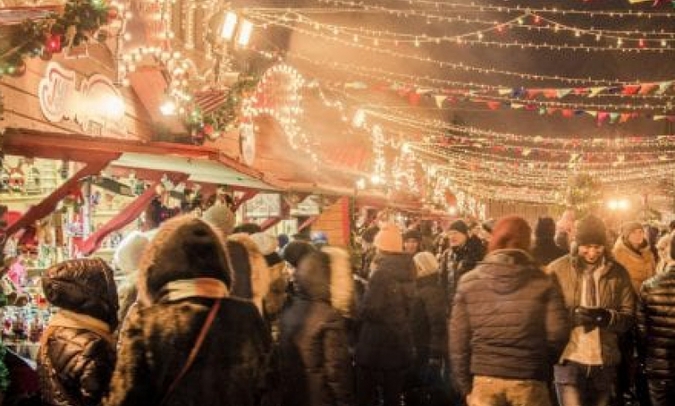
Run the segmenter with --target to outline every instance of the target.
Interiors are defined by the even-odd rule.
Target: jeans
[[[402,399],[407,373],[407,369],[385,370],[379,370],[358,366],[356,370],[357,380],[356,386],[357,398],[357,404],[360,406],[374,406],[378,404],[377,388],[381,388],[383,401],[383,406],[401,406]]]
[[[474,376],[472,390],[467,399],[468,406],[550,406],[550,400],[547,382],[532,380],[504,379],[486,376]]]
[[[616,377],[616,368],[605,366],[591,366],[567,361],[564,365],[557,365],[555,372],[555,384],[560,406],[608,406],[614,391],[614,385]]]
[[[649,395],[652,406],[672,406],[675,402],[675,379],[661,380],[663,379],[648,379]]]

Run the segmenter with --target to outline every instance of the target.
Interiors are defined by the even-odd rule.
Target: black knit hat
[[[607,234],[604,222],[599,218],[593,215],[589,215],[577,221],[576,226],[575,240],[578,246],[589,245],[600,245],[605,246],[607,242]]]
[[[468,227],[464,221],[460,220],[457,220],[450,224],[448,231],[454,230],[455,231],[468,235],[469,231]]]
[[[422,237],[420,232],[418,230],[414,229],[408,229],[403,235],[403,240],[414,239],[418,241],[421,241]]]

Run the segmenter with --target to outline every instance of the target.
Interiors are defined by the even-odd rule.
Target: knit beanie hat
[[[303,257],[308,254],[317,251],[314,245],[308,242],[296,240],[289,243],[284,249],[282,254],[282,258],[292,266],[296,268]]]
[[[448,231],[456,231],[466,235],[468,235],[469,231],[468,227],[464,221],[460,220],[457,220],[450,224]]]
[[[403,240],[400,229],[395,224],[389,223],[385,223],[377,234],[374,239],[374,245],[378,250],[394,253],[399,253],[403,252]]]
[[[437,259],[432,253],[424,251],[417,254],[413,257],[413,259],[417,269],[417,277],[419,278],[434,274],[439,271],[439,264]]]
[[[626,237],[632,232],[638,229],[642,229],[642,224],[636,221],[631,221],[633,222],[628,222],[623,224],[621,228],[621,232],[622,236]]]
[[[535,228],[535,236],[537,240],[553,240],[556,232],[556,225],[554,220],[550,217],[540,217],[537,222]]]
[[[203,213],[203,220],[217,228],[222,232],[225,237],[231,234],[233,230],[235,222],[235,214],[229,209],[227,205],[222,204],[212,206]]]
[[[529,252],[531,244],[531,236],[532,232],[531,228],[526,220],[518,216],[508,216],[498,220],[494,228],[488,248],[489,252],[500,249],[517,249]]]
[[[117,247],[113,256],[113,263],[126,275],[130,275],[137,271],[139,266],[142,255],[150,240],[144,233],[137,231],[133,231],[123,239]]]
[[[575,241],[578,246],[589,245],[606,245],[607,241],[607,236],[605,224],[601,219],[593,215],[589,215],[577,221],[576,226]]]
[[[420,232],[418,230],[412,229],[408,229],[403,235],[403,241],[410,239],[414,239],[418,241],[421,241],[422,237]]]

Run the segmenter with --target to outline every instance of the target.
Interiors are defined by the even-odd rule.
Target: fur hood
[[[326,246],[322,248],[320,252],[313,252],[304,257],[299,264],[295,276],[299,295],[314,300],[327,302],[342,315],[346,317],[352,317],[354,310],[354,286],[348,253],[340,248]]]
[[[233,290],[233,294],[242,298],[252,300],[262,315],[263,313],[263,298],[269,293],[271,277],[270,270],[264,257],[255,241],[246,232],[229,235],[228,240],[239,244],[245,248],[247,258],[240,258],[237,256],[233,256],[232,261],[232,265],[236,273],[239,277],[246,276],[250,279],[250,284],[243,281],[236,282]],[[250,286],[250,292],[243,293],[237,286]],[[242,263],[241,260],[247,260],[247,264]]]
[[[180,216],[164,222],[146,249],[139,265],[138,290],[139,300],[145,306],[155,303],[162,295],[162,289],[167,283],[178,280],[201,278],[212,278],[220,280],[229,288],[233,280],[226,251],[217,231],[210,225],[203,220],[190,216]]]

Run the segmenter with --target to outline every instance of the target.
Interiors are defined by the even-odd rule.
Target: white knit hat
[[[278,240],[274,237],[267,233],[262,232],[258,233],[255,233],[250,236],[256,244],[261,252],[264,256],[271,254],[277,250],[278,244]]]
[[[230,210],[228,206],[223,204],[213,205],[203,213],[203,220],[217,228],[223,233],[225,237],[231,234],[236,220],[234,213]]]
[[[113,256],[113,264],[125,274],[131,274],[137,271],[143,253],[150,241],[150,238],[143,233],[138,231],[132,231],[119,244]]]
[[[426,252],[421,252],[415,255],[413,259],[417,269],[417,277],[419,278],[427,276],[439,272],[439,265],[438,261],[432,253],[424,251]]]

